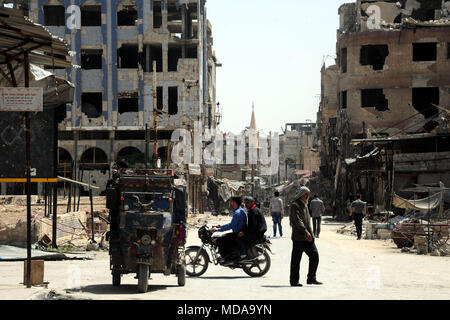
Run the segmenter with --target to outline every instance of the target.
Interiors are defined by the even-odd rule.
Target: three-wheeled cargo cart
[[[175,186],[175,178],[173,170],[153,170],[121,169],[114,172],[114,177],[109,182],[107,188],[107,205],[110,215],[110,230],[107,235],[107,240],[109,241],[110,265],[113,286],[120,286],[122,275],[126,274],[135,273],[138,280],[138,292],[145,293],[148,289],[148,281],[150,274],[161,273],[167,276],[174,275],[178,276],[178,286],[184,286],[186,275],[185,258],[184,254],[186,239],[186,188],[182,186]]]

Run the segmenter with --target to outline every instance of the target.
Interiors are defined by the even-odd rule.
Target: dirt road
[[[66,293],[66,289],[79,286],[81,290],[70,290],[69,296],[74,298],[97,299],[108,299],[195,300],[216,299],[220,300],[251,299],[287,300],[330,299],[450,299],[450,257],[435,257],[401,253],[392,242],[364,240],[356,241],[353,237],[335,233],[340,224],[324,224],[321,236],[317,241],[320,257],[318,280],[324,282],[322,287],[305,286],[301,288],[293,288],[289,286],[289,269],[291,248],[290,231],[288,219],[283,219],[285,234],[283,238],[272,240],[273,244],[272,268],[265,277],[258,279],[249,278],[242,270],[232,270],[211,265],[205,275],[199,278],[187,278],[186,287],[178,287],[176,276],[167,277],[156,273],[149,282],[149,292],[145,294],[137,294],[137,281],[133,275],[123,276],[122,281],[123,285],[118,288],[112,287],[109,269],[109,255],[104,252],[98,253],[94,261],[45,262],[45,280],[50,282],[49,289],[55,289],[59,292]],[[23,277],[23,263],[0,263],[0,299],[11,299],[12,288],[16,290]],[[305,285],[308,259],[304,256],[301,268],[301,280]],[[188,245],[198,244],[197,234],[195,230],[189,232]],[[272,222],[268,220],[269,234],[271,234]]]

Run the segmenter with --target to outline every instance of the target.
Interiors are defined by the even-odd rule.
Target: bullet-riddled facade
[[[71,70],[67,69],[54,70],[57,76],[64,77],[76,85],[74,104],[67,106],[66,111],[59,114],[59,152],[60,173],[70,177],[72,169],[71,165],[76,159],[77,165],[89,173],[91,182],[103,187],[109,176],[110,165],[118,160],[125,159],[130,162],[144,162],[146,149],[146,124],[151,142],[148,148],[149,159],[153,157],[154,122],[153,113],[154,109],[153,84],[155,72],[157,81],[158,137],[158,155],[163,161],[170,156],[170,140],[172,132],[187,125],[194,127],[194,121],[201,120],[206,128],[215,128],[217,124],[215,84],[215,72],[217,64],[213,48],[212,27],[207,19],[206,0],[29,0],[29,15],[31,19],[46,26],[51,33],[66,40],[74,54],[72,62],[81,68]],[[89,176],[77,177],[87,181]],[[156,60],[156,71],[152,68]]]

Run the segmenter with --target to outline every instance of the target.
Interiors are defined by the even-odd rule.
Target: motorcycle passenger
[[[264,216],[261,211],[257,206],[254,198],[250,197],[245,197],[244,201],[247,211],[248,221],[246,227],[242,231],[238,233],[237,237],[237,241],[240,249],[241,257],[242,262],[247,258],[246,249],[246,244],[251,243],[257,242],[264,239],[264,235],[267,230],[267,225]]]
[[[211,231],[214,232],[224,232],[230,230],[232,230],[234,237],[246,227],[247,223],[247,214],[243,208],[241,207],[242,203],[242,197],[232,197],[230,201],[231,206],[234,212],[233,217],[231,222],[218,228],[212,228]]]

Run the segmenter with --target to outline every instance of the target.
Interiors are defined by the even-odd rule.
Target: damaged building
[[[58,76],[67,79],[76,85],[74,103],[59,111],[59,175],[89,182],[104,189],[109,178],[111,165],[118,160],[126,160],[130,166],[145,166],[145,160],[154,158],[153,142],[158,139],[158,155],[164,165],[170,157],[172,132],[178,128],[194,127],[194,121],[202,121],[205,128],[216,128],[219,110],[216,101],[216,66],[220,66],[213,50],[212,26],[207,17],[206,0],[28,0],[28,16],[34,21],[45,26],[53,34],[67,41],[71,51],[75,52],[73,63],[81,67],[77,69],[48,68]],[[154,129],[154,88],[157,92],[157,138]],[[76,20],[78,9],[81,16],[80,22]],[[153,85],[155,72],[157,85]]]
[[[277,178],[278,183],[287,182],[292,181],[306,175],[311,177],[315,172],[319,171],[319,164],[320,162],[318,150],[318,144],[316,130],[316,123],[307,122],[309,123],[286,123],[283,135],[280,136],[280,149],[278,179]]]
[[[362,193],[375,212],[392,208],[392,195],[411,185],[443,182],[446,186],[450,185],[449,171],[442,161],[448,157],[450,150],[448,125],[450,100],[450,1],[407,0],[401,1],[359,1],[342,5],[339,9],[340,23],[337,35],[336,64],[322,69],[322,92],[318,118],[318,137],[320,141],[321,172],[339,214],[345,214],[346,204],[356,193]]]

